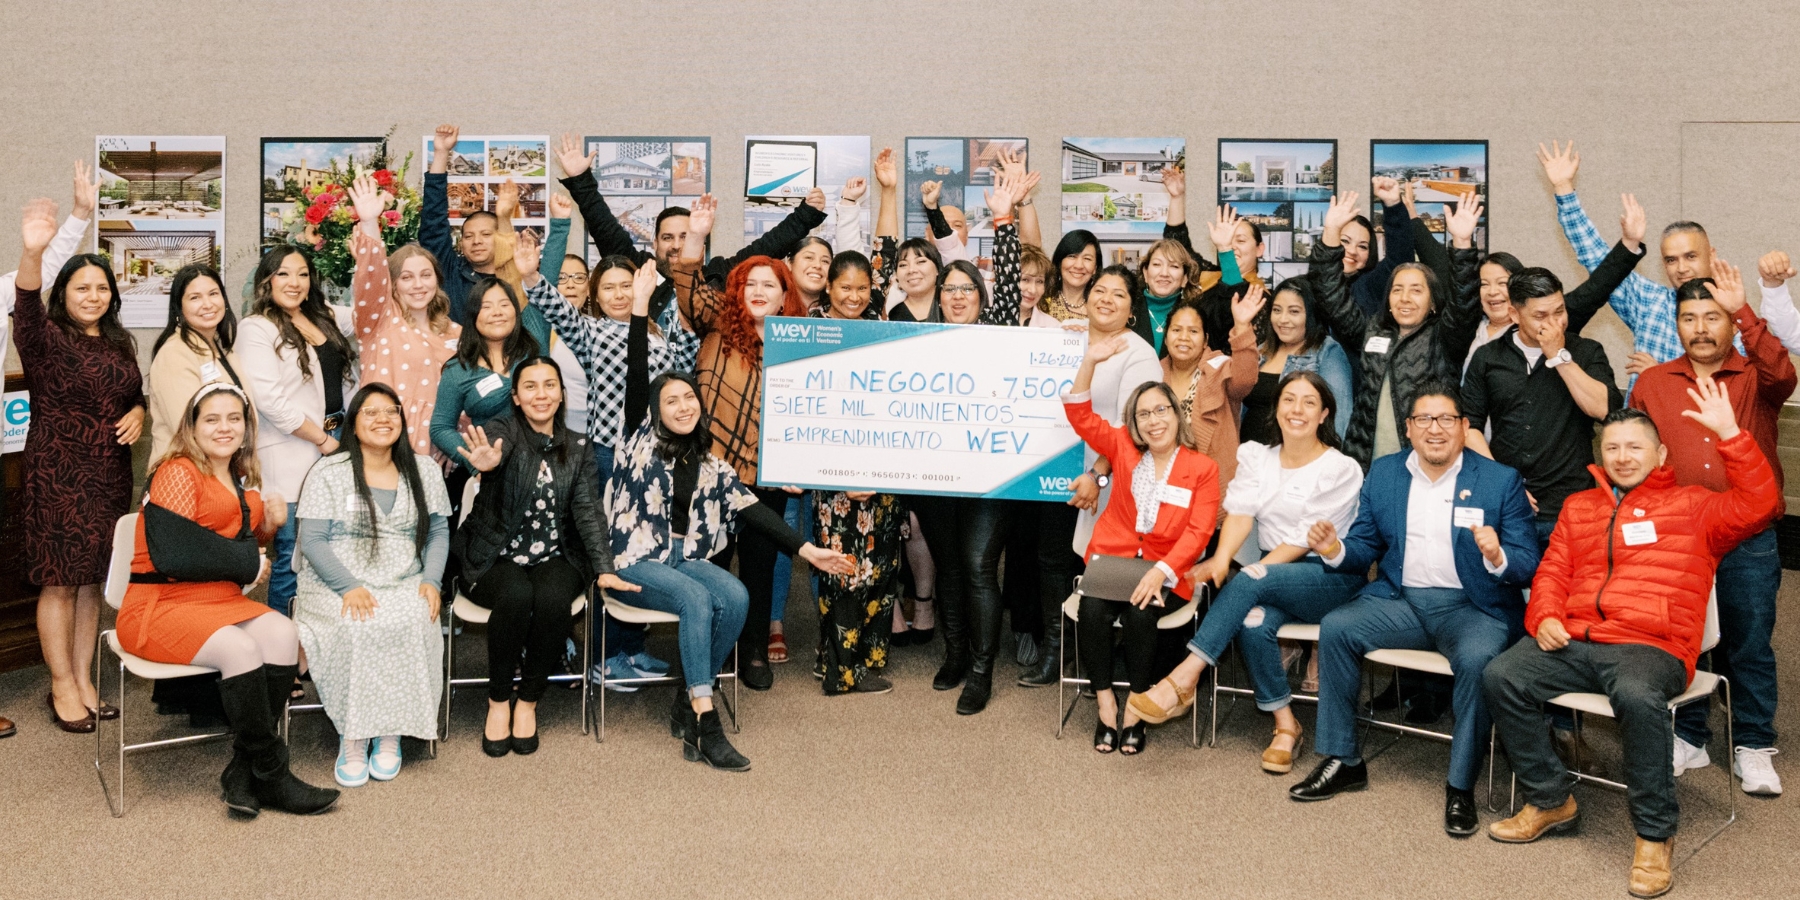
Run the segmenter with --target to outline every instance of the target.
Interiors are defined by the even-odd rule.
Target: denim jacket
[[[1291,355],[1287,358],[1282,373],[1283,378],[1292,372],[1305,371],[1316,372],[1324,379],[1333,392],[1338,407],[1334,410],[1335,427],[1341,439],[1345,434],[1350,420],[1350,410],[1354,407],[1353,376],[1347,354],[1334,338],[1327,336],[1323,344],[1314,353]]]

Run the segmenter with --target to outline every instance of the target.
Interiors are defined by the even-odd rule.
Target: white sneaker
[[[1678,777],[1687,771],[1709,767],[1712,763],[1704,745],[1697,747],[1676,736],[1674,740],[1673,759],[1673,774]]]
[[[1776,748],[1753,749],[1739,746],[1735,748],[1732,772],[1740,779],[1742,790],[1749,795],[1778,796],[1782,793],[1781,782],[1772,765],[1772,757],[1779,752]]]
[[[368,740],[352,740],[340,738],[340,753],[336,763],[334,773],[336,782],[345,787],[359,787],[366,784],[369,779]]]
[[[399,772],[402,762],[400,739],[397,734],[375,738],[368,762],[368,771],[370,776],[381,781],[389,781],[395,778]]]

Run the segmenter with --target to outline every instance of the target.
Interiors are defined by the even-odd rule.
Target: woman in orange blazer
[[[1071,426],[1098,454],[1110,459],[1115,476],[1121,479],[1100,516],[1088,548],[1088,562],[1100,556],[1136,557],[1157,563],[1136,586],[1128,603],[1083,597],[1080,605],[1078,631],[1082,666],[1096,688],[1099,715],[1094,748],[1103,754],[1117,749],[1126,756],[1141,752],[1146,741],[1145,724],[1126,706],[1123,720],[1118,719],[1122,706],[1109,688],[1114,682],[1113,624],[1120,620],[1126,668],[1133,695],[1151,689],[1157,620],[1191,598],[1192,587],[1178,575],[1196,563],[1213,535],[1221,498],[1217,464],[1195,449],[1188,422],[1173,391],[1163,382],[1145,382],[1133,390],[1125,406],[1124,427],[1114,426],[1093,411],[1089,390],[1095,366],[1125,348],[1123,339],[1091,342],[1063,404]],[[1178,599],[1164,601],[1162,592],[1170,587]]]

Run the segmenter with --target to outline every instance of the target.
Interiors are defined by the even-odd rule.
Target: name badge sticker
[[[1221,368],[1230,361],[1229,355],[1221,355],[1214,358],[1208,362],[1209,366],[1216,370]]]
[[[1368,338],[1363,349],[1367,353],[1386,353],[1390,347],[1391,339],[1386,336],[1373,336]]]
[[[1657,538],[1654,522],[1650,520],[1629,522],[1622,525],[1622,531],[1624,542],[1627,546],[1634,546],[1655,543]]]
[[[501,388],[503,384],[502,377],[497,373],[493,373],[482,379],[476,386],[479,395],[484,398],[496,390]]]
[[[1159,501],[1181,508],[1188,508],[1191,502],[1191,490],[1171,485],[1164,485],[1159,494]]]
[[[1455,506],[1453,510],[1453,527],[1459,527],[1474,528],[1484,525],[1484,509],[1477,507]]]
[[[200,369],[201,382],[205,384],[220,380],[220,372],[218,366],[213,362],[209,361],[201,364]]]
[[[1290,501],[1303,501],[1309,496],[1311,486],[1306,479],[1294,478],[1288,482],[1283,491],[1283,498]]]

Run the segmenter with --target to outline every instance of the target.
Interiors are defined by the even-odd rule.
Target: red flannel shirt
[[[1726,359],[1712,378],[1727,391],[1740,428],[1751,435],[1773,466],[1778,488],[1783,482],[1783,472],[1776,462],[1778,420],[1782,406],[1795,390],[1798,378],[1788,352],[1747,303],[1734,316],[1747,356],[1729,347]],[[1656,424],[1679,485],[1698,485],[1722,492],[1730,488],[1714,434],[1681,412],[1696,408],[1686,392],[1698,382],[1691,360],[1685,355],[1645,371],[1634,386],[1628,405],[1648,413]]]

